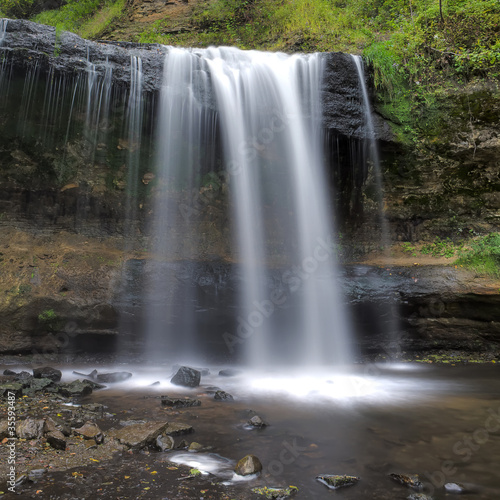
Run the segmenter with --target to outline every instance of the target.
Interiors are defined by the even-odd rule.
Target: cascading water
[[[157,140],[158,148],[156,159],[158,168],[155,183],[156,194],[154,207],[153,236],[153,257],[148,274],[152,277],[148,288],[147,351],[148,357],[173,355],[193,358],[200,354],[196,348],[197,343],[193,326],[194,314],[192,291],[178,280],[169,261],[182,259],[193,254],[198,240],[192,225],[192,217],[185,203],[186,197],[190,197],[200,176],[214,162],[208,150],[213,143],[215,126],[214,115],[207,110],[202,101],[203,94],[208,87],[207,72],[202,70],[203,61],[193,53],[184,49],[170,48],[165,62],[163,83],[161,94]]]
[[[378,149],[368,93],[365,82],[365,75],[363,67],[363,62],[360,56],[352,55],[357,71],[360,84],[365,120],[365,140],[369,147],[369,153],[366,158],[371,162],[372,166],[378,200],[379,212],[379,221],[381,232],[381,245],[384,258],[384,265],[390,265],[391,259],[389,254],[391,242],[388,223],[384,213],[384,191],[380,161]],[[386,346],[386,353],[392,358],[396,359],[400,357],[401,352],[399,340],[399,327],[398,316],[395,305],[390,302],[383,306],[387,308],[386,314],[392,319],[387,323],[390,325],[386,335],[388,342]]]
[[[180,235],[174,232],[178,215],[172,204],[177,192],[171,188],[182,179],[190,187],[188,180],[200,175],[200,159],[195,156],[203,147],[203,137],[211,134],[213,123],[204,119],[204,111],[210,87],[215,97],[225,166],[234,209],[233,227],[236,234],[238,262],[241,270],[241,307],[235,332],[225,332],[227,347],[240,346],[249,365],[347,365],[351,360],[348,323],[336,279],[335,238],[322,162],[320,97],[319,92],[322,76],[322,60],[320,55],[293,55],[247,52],[231,48],[205,50],[170,49],[166,59],[160,125],[161,150],[159,157],[162,167],[158,182],[165,195],[159,196],[156,209],[155,254],[167,259],[174,257],[181,243]],[[168,303],[154,305],[166,280],[157,273],[150,302],[157,311],[150,314],[149,352],[157,349],[159,339],[167,337],[166,345],[178,345],[180,338],[185,340],[192,355],[196,340],[186,332],[169,331]],[[271,289],[269,268],[283,266],[281,293]],[[193,227],[186,226],[182,237],[185,241],[192,237]],[[161,322],[158,312],[167,315]]]

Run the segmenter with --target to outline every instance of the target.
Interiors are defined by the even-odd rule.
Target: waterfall
[[[163,195],[157,198],[155,220],[155,255],[161,259],[172,259],[183,245],[194,236],[195,228],[185,224],[183,234],[176,234],[178,214],[173,203],[183,189],[191,189],[190,180],[200,176],[202,160],[197,155],[203,150],[204,138],[211,135],[213,123],[205,119],[207,106],[215,106],[227,180],[231,194],[232,224],[236,246],[236,257],[241,271],[240,312],[235,330],[224,334],[229,350],[235,345],[242,348],[247,364],[271,366],[281,364],[306,366],[348,364],[351,360],[348,321],[337,281],[335,228],[331,216],[332,208],[324,172],[321,132],[320,88],[324,61],[319,54],[292,56],[227,48],[188,50],[171,48],[166,57],[159,130],[160,149],[158,159],[161,169],[158,182]],[[160,290],[170,279],[156,273],[150,302],[156,311],[150,314],[150,346],[157,346],[160,338],[168,337],[167,345],[174,346],[184,342],[192,350],[197,343],[187,322],[181,335],[177,328],[169,333],[172,313],[168,304],[155,305],[155,297],[166,296]],[[284,268],[279,286],[270,287],[272,267]]]
[[[7,28],[8,23],[8,19],[4,18],[0,18],[0,48],[3,44]]]
[[[377,202],[378,202],[380,231],[381,235],[380,241],[386,266],[391,265],[390,246],[391,242],[389,226],[384,213],[384,190],[380,160],[375,131],[367,88],[365,82],[365,75],[361,56],[352,55],[358,74],[365,118],[365,140],[369,147],[369,153],[366,159],[371,162],[376,189],[378,196]],[[397,306],[389,300],[383,307],[386,308],[385,315],[392,319],[389,321],[390,327],[387,333],[388,343],[386,347],[386,353],[392,358],[397,359],[401,353],[399,338],[399,324],[397,310]]]

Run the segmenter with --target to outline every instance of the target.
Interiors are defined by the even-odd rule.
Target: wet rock
[[[156,381],[148,385],[151,386],[149,387],[156,386],[160,385],[160,381]]]
[[[59,388],[59,393],[66,397],[79,397],[88,395],[92,393],[92,387],[88,384],[79,380],[77,380],[67,384],[62,384]]]
[[[261,417],[257,415],[255,415],[249,420],[248,420],[247,424],[255,428],[262,428],[267,426],[268,424],[264,421],[263,421]]]
[[[163,433],[164,435],[173,436],[177,436],[191,433],[195,430],[191,425],[178,422],[169,422]]]
[[[422,493],[411,493],[407,498],[407,500],[434,500],[432,499],[434,498],[429,495]]]
[[[164,451],[174,449],[175,445],[174,439],[170,436],[165,436],[161,435],[156,438],[156,446],[160,451]]]
[[[411,488],[420,490],[424,487],[418,475],[416,474],[406,475],[408,474],[402,474],[390,473],[389,477],[403,485]]]
[[[233,377],[241,374],[243,372],[240,370],[230,368],[228,369],[224,369],[219,371],[219,376],[228,377]]]
[[[226,400],[224,401],[234,400],[233,396],[230,394],[222,390],[219,390],[215,392],[214,397],[215,400]]]
[[[248,455],[239,460],[234,470],[237,475],[245,476],[255,474],[262,471],[262,465],[260,461],[256,456],[252,455]]]
[[[195,442],[193,442],[189,445],[188,450],[188,451],[192,452],[196,452],[200,451],[205,448],[204,447],[202,444]]]
[[[210,371],[208,368],[196,367],[188,367],[190,368],[200,372],[201,377],[202,376],[206,376],[210,375]],[[177,372],[177,371],[184,366],[181,365],[173,365],[172,370],[173,372]]]
[[[189,443],[185,440],[184,439],[180,441],[176,447],[176,449],[187,449],[189,445]]]
[[[0,395],[3,397],[8,397],[9,393],[14,393],[16,397],[17,398],[21,397],[23,393],[23,384],[18,382],[5,382],[0,384]]]
[[[184,407],[192,407],[201,405],[201,401],[197,399],[191,398],[172,398],[168,396],[161,396],[161,405],[175,408]]]
[[[42,437],[44,425],[44,420],[31,418],[25,420],[20,422],[16,426],[16,434],[18,438],[23,439],[38,439]]]
[[[57,431],[62,433],[63,435],[67,437],[71,435],[71,428],[65,421],[58,417],[48,417],[45,419],[43,431],[44,433],[48,433]]]
[[[97,374],[95,378],[96,378],[97,382],[108,383],[113,383],[122,382],[132,377],[132,373],[128,372],[112,372],[114,373]]]
[[[122,444],[134,450],[139,450],[147,446],[156,444],[156,439],[166,431],[169,426],[169,422],[150,422],[148,423],[131,425],[119,430],[110,431],[108,435],[118,440]]]
[[[73,430],[75,435],[82,436],[84,439],[89,440],[93,439],[98,445],[103,442],[104,435],[100,428],[95,423],[87,421],[82,427]]]
[[[13,376],[17,375],[17,373],[9,369],[5,369],[7,370],[4,370],[3,375],[8,376]]]
[[[182,366],[172,378],[170,382],[173,384],[178,385],[189,387],[197,387],[200,383],[201,375],[200,371],[194,369],[186,366]]]
[[[33,378],[33,375],[28,372],[24,371],[22,371],[14,375],[14,380],[21,382],[29,383]]]
[[[46,436],[47,441],[50,445],[52,448],[60,450],[65,450],[67,445],[65,437],[60,431],[56,430],[49,432]]]
[[[38,392],[45,391],[50,392],[54,392],[57,390],[56,385],[52,379],[48,378],[31,378],[29,385],[26,389],[25,394],[29,395]]]
[[[34,378],[46,378],[50,379],[55,382],[59,382],[61,380],[62,374],[60,370],[52,368],[53,367],[40,367],[42,368],[37,368],[33,369],[33,374]]]
[[[289,486],[286,488],[269,487],[265,486],[266,487],[253,488],[251,491],[259,495],[263,496],[267,499],[274,500],[283,500],[298,492],[298,488],[294,486]]]
[[[102,389],[106,388],[106,386],[102,384],[100,384],[92,380],[86,379],[85,378],[82,382],[87,384],[88,385],[92,388],[92,390]]]
[[[315,477],[318,481],[324,484],[331,489],[337,489],[342,487],[351,486],[357,483],[360,479],[359,477],[346,475],[319,475]]]
[[[449,482],[451,483],[446,483],[444,486],[445,490],[449,493],[455,493],[459,494],[466,493],[467,490],[465,486],[459,483],[453,483]]]

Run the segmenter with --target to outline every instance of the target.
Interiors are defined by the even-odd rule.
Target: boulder
[[[105,385],[97,383],[92,380],[86,379],[85,379],[81,382],[85,383],[90,386],[93,390],[102,389],[106,387]]]
[[[170,382],[175,385],[190,387],[195,387],[199,386],[201,377],[201,372],[192,368],[185,366],[181,366],[176,373],[172,378]]]
[[[256,456],[252,455],[248,455],[239,460],[234,470],[237,475],[245,476],[255,474],[262,471],[262,465],[260,461]]]
[[[65,421],[58,417],[54,416],[55,417],[48,417],[45,419],[43,431],[44,433],[48,433],[52,432],[59,431],[65,436],[67,437],[71,435],[71,427]]]
[[[350,486],[356,484],[360,479],[359,477],[346,475],[319,475],[315,477],[318,481],[324,484],[331,489],[337,489],[343,487]]]
[[[66,447],[66,440],[64,435],[60,431],[56,430],[49,432],[46,436],[47,441],[50,445],[52,448],[65,451]]]
[[[268,425],[267,423],[263,421],[261,417],[257,415],[254,416],[248,420],[247,424],[255,428],[262,428],[267,426]]]
[[[155,444],[158,437],[163,434],[170,424],[167,422],[147,422],[149,423],[131,425],[119,430],[110,431],[108,435],[118,440],[122,444],[133,450],[139,450],[147,446]]]
[[[113,383],[122,382],[132,377],[132,373],[128,372],[113,372],[111,373],[97,374],[95,378],[96,378],[97,382],[108,383]]]
[[[188,434],[194,431],[193,427],[191,425],[178,422],[169,422],[163,433],[165,435],[172,436],[176,436]]]
[[[24,392],[29,395],[29,394],[33,394],[36,392],[46,391],[49,392],[56,392],[56,385],[52,379],[48,378],[32,378],[29,383],[29,385]]]
[[[2,382],[4,383],[0,383],[0,396],[4,397],[8,397],[9,393],[14,393],[17,399],[23,395],[23,384],[18,382]]]
[[[66,397],[79,397],[88,395],[92,393],[92,388],[90,384],[83,382],[79,380],[76,380],[72,382],[67,384],[62,384],[59,388],[59,393]]]
[[[215,400],[222,400],[227,401],[234,400],[234,399],[232,395],[222,390],[219,390],[215,392],[214,397]]]
[[[42,368],[37,368],[33,369],[33,374],[34,378],[46,378],[50,379],[55,382],[59,382],[61,380],[62,374],[60,370],[52,368],[53,367],[40,367]]]
[[[23,439],[38,439],[42,437],[44,425],[44,420],[40,419],[29,418],[25,420],[20,422],[16,426],[16,434],[18,438]]]

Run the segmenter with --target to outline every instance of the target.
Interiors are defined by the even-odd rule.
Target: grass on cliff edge
[[[489,235],[475,239],[469,242],[466,248],[462,251],[460,256],[456,263],[457,264],[473,270],[479,274],[489,276],[496,278],[500,278],[500,233],[491,233]]]

